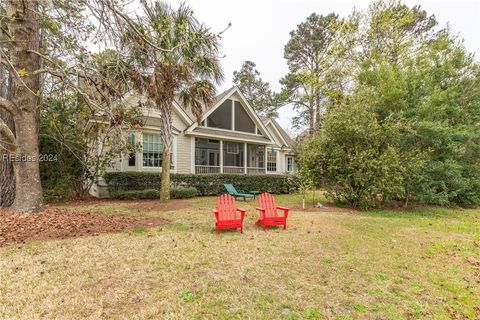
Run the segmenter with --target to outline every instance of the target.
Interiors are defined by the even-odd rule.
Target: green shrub
[[[159,190],[155,189],[145,189],[141,190],[114,190],[110,191],[110,197],[118,199],[159,199],[160,195],[159,194]],[[196,188],[191,187],[187,188],[177,188],[171,189],[170,193],[171,199],[177,199],[192,198],[196,196],[197,192]]]
[[[173,199],[180,199],[191,198],[195,197],[197,193],[197,189],[194,187],[189,187],[185,188],[183,187],[181,188],[175,188],[170,190],[170,197]]]
[[[408,151],[398,148],[398,141],[402,132],[409,129],[403,122],[386,120],[380,122],[374,113],[367,108],[366,96],[356,95],[326,115],[322,128],[303,143],[299,160],[302,172],[307,171],[318,181],[322,181],[327,191],[327,196],[334,201],[365,209],[376,207],[381,207],[395,200],[406,200],[410,193],[409,184],[415,184],[422,169],[422,155],[412,145]]]
[[[182,174],[171,174],[171,183],[173,189],[186,188],[196,188],[196,194],[200,196],[218,195],[226,192],[222,184],[229,183],[234,185],[238,191],[252,191],[267,192],[279,194],[291,193],[297,190],[299,186],[299,180],[296,176],[276,175],[257,175],[223,174],[208,174],[204,175]],[[111,172],[105,174],[104,177],[109,186],[109,190],[111,194],[115,194],[119,191],[158,189],[160,184],[160,173],[132,172]]]

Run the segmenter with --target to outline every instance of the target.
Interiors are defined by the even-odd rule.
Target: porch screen
[[[215,140],[199,138],[195,138],[195,165],[212,166],[220,166],[220,144],[219,140]]]
[[[220,105],[212,114],[208,116],[207,121],[207,126],[210,127],[232,130],[232,100],[228,99]]]
[[[225,166],[232,167],[243,167],[244,165],[244,145],[243,143],[239,143],[223,141],[223,155],[224,161],[223,165]]]
[[[248,158],[248,167],[251,168],[265,168],[265,146],[248,144],[247,150],[248,150],[247,156]]]
[[[251,133],[256,133],[256,127],[254,123],[249,116],[239,101],[235,101],[235,131],[239,131]]]

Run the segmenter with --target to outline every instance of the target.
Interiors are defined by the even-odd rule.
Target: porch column
[[[223,140],[220,140],[220,173],[223,173]]]
[[[265,174],[267,174],[267,156],[268,150],[266,145],[264,148],[264,160]]]
[[[244,143],[244,173],[247,174],[247,159],[248,161],[247,152],[247,143]]]

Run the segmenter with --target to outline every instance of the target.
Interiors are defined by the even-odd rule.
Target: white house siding
[[[177,138],[176,166],[176,173],[191,173],[191,169],[192,149],[191,145],[193,138],[189,136],[185,136],[182,132]]]

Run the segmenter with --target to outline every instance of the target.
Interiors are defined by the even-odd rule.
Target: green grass
[[[476,319],[480,314],[480,210],[453,210],[438,208],[424,208],[404,211],[392,210],[362,212],[345,209],[318,210],[311,207],[302,212],[302,195],[283,195],[277,197],[278,204],[292,207],[287,232],[278,227],[264,232],[254,226],[257,215],[254,201],[237,203],[247,210],[244,233],[234,232],[215,233],[212,209],[215,203],[214,197],[190,199],[186,209],[143,212],[125,201],[75,206],[75,210],[92,210],[107,214],[159,216],[170,220],[167,225],[149,229],[139,228],[129,232],[61,240],[39,241],[0,248],[0,319],[77,318],[93,319],[106,318],[235,319],[448,319],[457,318]],[[317,202],[326,203],[322,195],[316,194]]]

